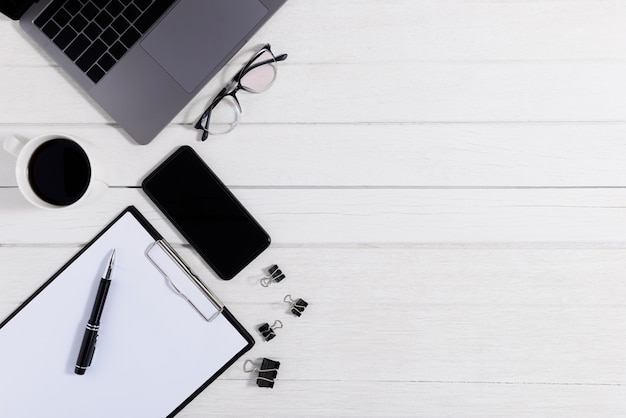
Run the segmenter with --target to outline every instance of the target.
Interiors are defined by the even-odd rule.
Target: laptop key
[[[65,49],[66,55],[74,62],[86,49],[90,45],[90,41],[85,35],[81,34]]]
[[[106,44],[110,46],[111,45],[116,42],[119,38],[118,34],[111,28],[109,27],[102,33],[101,38]]]
[[[126,53],[127,49],[123,44],[118,41],[109,49],[109,51],[114,58],[118,60]]]
[[[98,25],[96,23],[92,22],[84,29],[84,32],[92,41],[96,39],[102,32],[102,28]]]
[[[40,28],[41,28],[52,18],[56,11],[60,9],[67,0],[55,0],[49,4],[39,15],[34,21],[35,25]]]
[[[54,21],[49,21],[44,27],[43,25],[42,31],[51,39],[58,34],[61,29]]]
[[[174,2],[176,0],[156,0],[137,20],[134,25],[142,34],[146,32],[163,14]]]
[[[91,20],[95,18],[99,11],[99,10],[93,3],[89,2],[84,5],[81,11],[82,15],[89,20]]]
[[[142,35],[137,30],[132,27],[130,27],[122,36],[120,40],[127,48],[131,48],[139,39]]]
[[[135,5],[131,4],[129,4],[126,8],[122,13],[122,14],[129,22],[133,22],[134,21],[140,16],[141,12]]]
[[[116,61],[109,53],[105,53],[100,60],[96,63],[106,72],[108,72],[115,63]]]
[[[70,0],[65,3],[64,8],[72,15],[74,15],[81,9],[82,5],[78,0]]]
[[[76,63],[83,71],[87,71],[105,52],[107,47],[102,41],[98,39],[84,52],[76,62]]]
[[[111,25],[119,34],[123,34],[130,25],[130,24],[123,16],[119,16],[119,17],[115,19]]]
[[[87,26],[88,22],[84,17],[79,14],[78,13],[69,23],[69,24],[72,28],[78,32],[80,32]]]
[[[77,35],[77,34],[73,29],[69,27],[65,27],[53,40],[53,41],[59,48],[63,50],[68,46]]]
[[[113,20],[113,18],[110,14],[103,10],[103,11],[98,14],[95,18],[95,22],[103,29],[107,27]]]
[[[85,74],[95,83],[96,83],[105,75],[105,71],[100,68],[96,65],[95,65]]]
[[[71,17],[69,13],[63,9],[61,9],[57,11],[58,12],[54,15],[53,19],[59,26],[64,27],[70,21]]]
[[[92,0],[95,5],[100,9],[103,9],[110,0]],[[86,0],[82,0],[84,1]]]
[[[124,7],[118,0],[112,0],[106,5],[105,9],[112,15],[115,16],[119,15],[122,11]]]
[[[135,0],[134,4],[142,10],[144,10],[149,7],[152,1],[153,0]]]

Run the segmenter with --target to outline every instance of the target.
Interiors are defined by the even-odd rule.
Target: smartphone
[[[270,237],[260,225],[242,205],[191,147],[181,146],[142,181],[142,189],[221,279],[230,280],[270,245]]]

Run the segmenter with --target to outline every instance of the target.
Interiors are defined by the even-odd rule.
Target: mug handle
[[[3,146],[4,150],[17,157],[20,152],[24,146],[28,139],[23,137],[11,134],[4,138]]]

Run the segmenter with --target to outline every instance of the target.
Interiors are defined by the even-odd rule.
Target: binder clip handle
[[[244,372],[249,373],[253,372],[258,371],[258,367],[252,360],[248,359],[244,362],[243,367]]]
[[[285,275],[282,271],[278,266],[279,265],[273,264],[267,271],[267,275],[260,280],[260,282],[263,287],[269,287],[273,283],[278,283],[287,277]]]
[[[290,304],[290,312],[295,315],[295,316],[300,317],[308,305],[308,302],[300,298],[296,300],[291,299],[293,298],[289,294],[284,297],[284,302]]]

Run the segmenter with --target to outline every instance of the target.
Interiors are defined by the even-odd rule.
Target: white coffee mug
[[[104,193],[108,187],[107,183],[103,180],[104,172],[101,162],[97,158],[97,154],[95,146],[83,139],[60,133],[50,133],[29,140],[20,136],[12,135],[5,138],[2,148],[17,157],[15,173],[18,187],[23,196],[31,203],[39,208],[52,209],[75,207],[91,201]],[[56,187],[62,184],[66,187]]]

